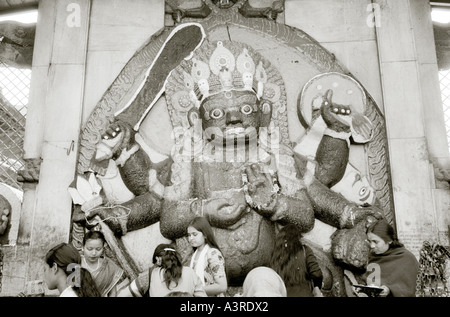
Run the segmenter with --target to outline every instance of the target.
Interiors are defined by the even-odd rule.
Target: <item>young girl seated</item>
[[[190,267],[183,266],[180,254],[175,249],[175,247],[169,244],[160,245],[155,249],[154,264],[150,269],[140,274],[135,280],[130,283],[129,287],[122,290],[118,296],[123,297],[142,297],[146,296],[155,297],[164,297],[174,292],[182,293],[186,296],[187,295],[195,297],[207,297],[200,279]]]
[[[225,261],[222,253],[217,243],[212,229],[208,221],[205,217],[197,217],[192,220],[187,229],[188,241],[195,251],[191,258],[190,267],[194,269],[204,285],[205,290],[208,296],[213,296],[224,297],[228,286],[225,267]]]
[[[112,297],[116,296],[118,290],[126,286],[129,282],[122,269],[118,265],[108,258],[104,256],[104,250],[105,240],[103,232],[91,230],[86,233],[83,240],[83,253],[81,266],[90,272],[100,292],[102,297]]]

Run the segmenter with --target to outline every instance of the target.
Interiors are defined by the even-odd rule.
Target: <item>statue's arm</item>
[[[305,157],[295,152],[294,157],[298,177],[303,180],[306,187],[307,195],[314,208],[314,213],[316,218],[324,222],[337,228],[351,228],[356,223],[368,215],[372,215],[378,218],[381,214],[381,210],[375,206],[365,207],[359,207],[354,203],[349,201],[342,195],[329,189],[327,185],[321,182],[316,176],[317,170],[316,163],[308,161]]]

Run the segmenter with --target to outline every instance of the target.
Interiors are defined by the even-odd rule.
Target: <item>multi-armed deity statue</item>
[[[74,199],[74,238],[87,227],[100,223],[102,230],[109,232],[110,246],[119,263],[127,265],[129,276],[137,273],[132,258],[119,240],[131,232],[159,223],[160,233],[164,238],[175,241],[185,256],[190,252],[185,239],[187,225],[197,215],[208,217],[225,257],[230,284],[239,286],[251,268],[267,265],[273,248],[274,237],[279,226],[292,223],[305,233],[310,232],[318,221],[334,229],[331,249],[326,251],[316,246],[316,251],[332,294],[342,294],[340,264],[360,270],[367,264],[368,246],[363,242],[366,223],[387,213],[376,198],[376,189],[352,166],[349,160],[351,149],[354,143],[367,144],[382,132],[366,114],[375,112],[362,87],[350,76],[337,66],[323,66],[327,61],[326,51],[300,31],[262,18],[245,18],[237,12],[215,8],[215,13],[203,22],[182,23],[172,29],[163,30],[126,67],[95,110],[83,133],[78,180],[71,189]],[[282,40],[287,49],[316,68],[308,80],[300,79],[298,83],[287,83],[293,76],[283,74],[284,69],[278,61],[283,56],[274,56],[243,42],[252,32],[263,33],[269,41]],[[147,131],[152,125],[143,123],[158,106],[169,120],[153,119],[161,133]],[[77,193],[88,178],[100,194],[83,201]],[[292,121],[304,130],[303,136],[294,139],[290,133]],[[128,86],[122,80],[134,71],[133,84]],[[306,45],[316,45],[314,49],[325,55],[312,54]],[[220,30],[234,27],[238,30],[227,35]],[[154,146],[168,141],[166,131],[170,131],[170,144]],[[162,121],[171,126],[160,129]],[[274,33],[275,26],[284,32]],[[145,62],[138,58],[150,55]],[[147,250],[149,259],[154,250]],[[113,91],[122,84],[122,90]],[[145,65],[136,66],[139,61]]]

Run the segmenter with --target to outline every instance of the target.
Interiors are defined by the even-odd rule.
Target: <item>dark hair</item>
[[[213,247],[221,251],[217,243],[211,226],[208,220],[204,217],[195,217],[190,223],[188,227],[192,227],[201,232],[202,232],[205,238],[205,242],[211,247]]]
[[[156,257],[161,257],[163,256],[165,251],[163,250],[166,248],[174,248],[172,244],[159,244],[155,249],[152,258],[152,262],[154,265],[157,261],[156,262]]]
[[[198,216],[199,217],[195,217],[190,223],[189,226],[194,228],[203,234],[205,238],[205,242],[211,247],[216,248],[221,254],[223,258],[224,262],[225,275],[228,282],[228,280],[229,272],[224,255],[217,242],[214,233],[210,224],[206,217],[202,217]],[[196,249],[194,246],[194,250]]]
[[[384,242],[388,243],[392,241],[392,242],[389,247],[401,247],[404,245],[403,244],[399,242],[397,235],[393,227],[383,218],[378,220],[372,224],[367,228],[366,233],[372,233],[376,235],[381,238]]]
[[[300,239],[302,236],[298,228],[292,224],[288,224],[281,229],[277,235],[275,240],[274,247],[270,262],[270,267],[278,273],[283,280],[286,286],[289,286],[304,283],[307,279],[307,274],[306,261],[304,247]]]
[[[189,292],[181,291],[174,291],[169,293],[165,296],[168,297],[193,297]]]
[[[99,239],[103,241],[103,243],[106,243],[106,240],[103,233],[101,231],[95,230],[91,230],[87,232],[86,232],[83,238],[83,246],[86,244],[87,240],[94,239]]]
[[[182,271],[183,267],[182,260],[180,255],[173,246],[170,246],[166,248],[165,247],[162,256],[161,268],[163,269],[164,282],[169,290],[171,282],[174,282],[176,287],[179,281],[182,276]]]
[[[72,244],[66,243],[62,243],[57,245],[48,251],[45,257],[45,261],[51,268],[55,263],[66,275],[70,275],[73,271],[68,265],[79,264],[75,269],[79,269],[80,275],[80,281],[71,285],[76,294],[80,297],[100,297],[101,295],[89,271],[81,267],[81,257],[77,249]]]

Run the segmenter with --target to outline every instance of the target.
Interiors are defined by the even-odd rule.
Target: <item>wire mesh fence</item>
[[[23,155],[23,143],[27,110],[31,77],[31,69],[20,69],[8,66],[4,63],[0,62],[0,182],[4,183],[17,189],[22,190],[21,184],[17,180],[17,172],[24,166]]]

